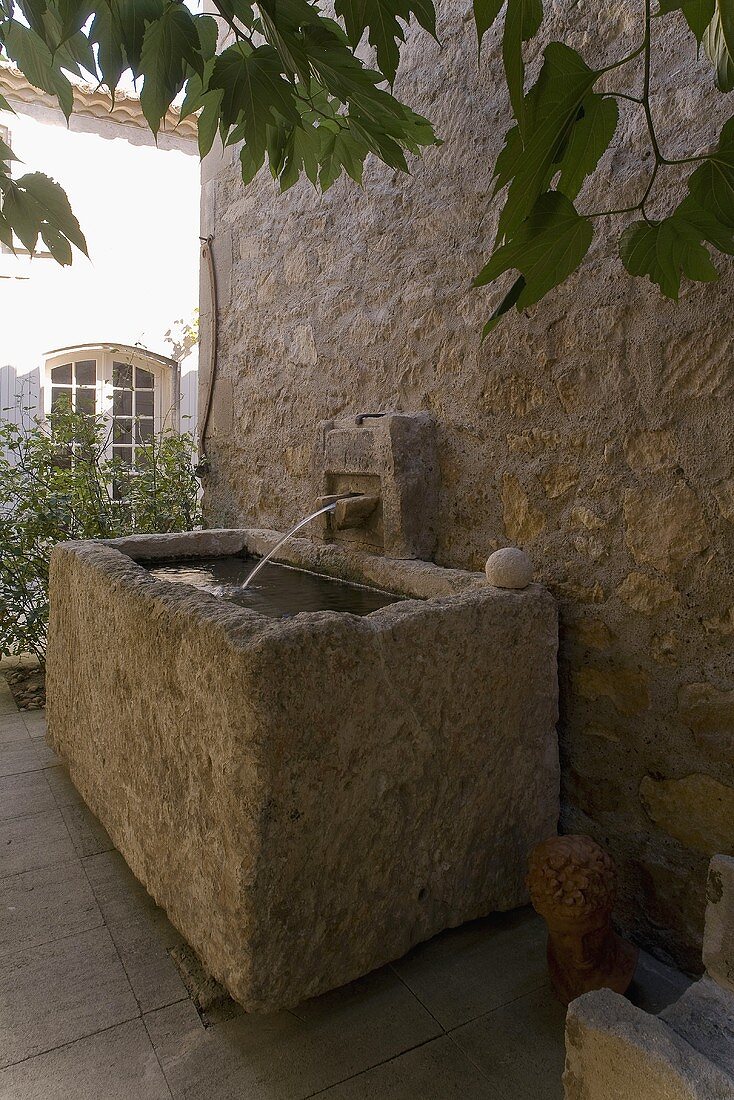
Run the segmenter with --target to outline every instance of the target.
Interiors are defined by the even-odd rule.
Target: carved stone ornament
[[[533,906],[548,925],[547,957],[552,985],[557,996],[565,1004],[588,991],[607,988],[621,994],[627,990],[633,978],[639,952],[637,948],[621,939],[612,929],[611,916],[616,894],[616,870],[610,855],[587,835],[555,836],[537,845],[530,854],[527,883]]]

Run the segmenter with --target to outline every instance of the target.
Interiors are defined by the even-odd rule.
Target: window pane
[[[129,467],[132,463],[132,447],[128,446],[121,446],[117,445],[113,447],[113,457],[119,460]]]
[[[132,443],[132,421],[129,419],[123,419],[115,418],[113,428],[113,442],[116,444],[125,444],[127,445]]]
[[[71,406],[72,396],[72,387],[52,386],[52,398],[51,407],[52,411],[57,409],[66,407],[68,410]]]
[[[132,366],[128,364],[113,362],[113,386],[115,387],[132,389]]]
[[[96,383],[96,360],[87,360],[75,363],[76,382],[78,386],[94,386]]]
[[[146,443],[151,441],[154,435],[153,424],[153,419],[140,419],[136,421],[135,439],[136,443]]]
[[[119,390],[113,392],[113,413],[114,417],[123,416],[132,417],[132,404],[133,396],[132,391]]]
[[[146,417],[152,417],[154,413],[154,396],[153,391],[136,391],[135,411],[137,416]]]
[[[153,389],[154,379],[152,372],[138,367],[136,367],[135,374],[135,385],[136,389]]]
[[[54,385],[70,385],[72,382],[72,363],[62,365],[51,369],[51,380]]]
[[[75,407],[77,412],[93,415],[95,411],[96,390],[92,389],[77,389],[75,397]]]

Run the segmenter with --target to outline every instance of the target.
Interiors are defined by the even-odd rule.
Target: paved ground
[[[564,1012],[548,991],[544,958],[544,930],[530,910],[487,919],[441,935],[395,964],[289,1012],[249,1018],[231,1002],[201,1018],[169,953],[181,945],[180,937],[134,879],[99,823],[84,806],[59,762],[45,744],[43,712],[18,713],[0,673],[0,1100],[158,1100],[189,1097],[199,1100],[376,1100],[554,1100],[561,1097]],[[645,1007],[655,1012],[677,997],[686,979],[644,957],[634,996]]]

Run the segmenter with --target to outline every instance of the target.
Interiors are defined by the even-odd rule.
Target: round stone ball
[[[507,547],[498,550],[491,554],[486,563],[485,570],[487,581],[493,586],[510,589],[523,589],[531,583],[533,576],[533,566],[530,558],[522,549],[515,547]]]

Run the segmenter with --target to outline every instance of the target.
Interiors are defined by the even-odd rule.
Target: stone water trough
[[[364,615],[327,609],[273,618],[216,594],[150,572],[170,562],[264,556],[280,537],[274,531],[222,530],[62,544],[53,551],[47,676],[49,737],[80,792],[132,869],[211,972],[247,1010],[265,1012],[289,1006],[367,973],[449,926],[526,903],[526,856],[532,845],[556,831],[558,804],[556,606],[539,584],[515,591],[491,586],[483,575],[438,567],[430,562],[381,556],[355,545],[293,539],[279,553],[279,560],[302,570],[383,590],[400,598]]]
[[[310,612],[277,621],[195,588],[154,578],[138,561],[265,553],[278,535],[243,529],[62,544],[53,553],[47,682],[50,741],[68,764],[72,780],[136,875],[215,976],[246,1009],[266,1011],[288,1006],[368,972],[448,926],[525,903],[526,852],[556,829],[558,810],[556,611],[552,597],[538,584],[516,592],[489,586],[482,575],[446,569],[428,563],[371,557],[345,548],[294,540],[281,559],[321,573],[376,586],[407,597],[362,617],[340,612]]]

